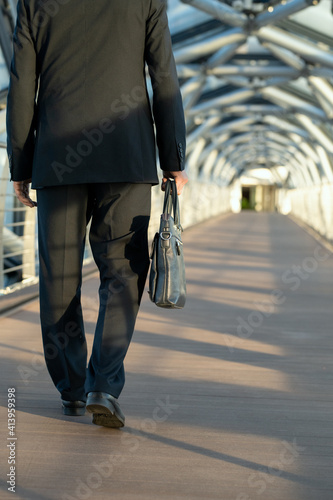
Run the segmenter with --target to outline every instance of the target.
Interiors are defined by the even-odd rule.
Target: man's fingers
[[[184,184],[183,182],[181,186],[180,184],[180,180],[175,179],[176,187],[177,187],[177,191],[178,195],[180,195],[182,191]],[[167,179],[164,179],[163,178],[161,187],[162,191],[165,191],[166,189],[166,185]]]
[[[176,178],[176,180],[177,192],[179,196],[181,194],[185,185],[187,181],[185,181],[182,179],[178,179],[178,183],[177,180]]]
[[[20,202],[29,207],[32,208],[37,206],[37,203],[30,198],[29,193],[29,184],[30,180],[28,181],[14,182],[14,187],[15,193]]]
[[[32,208],[38,205],[37,204],[37,203],[32,200],[31,199],[30,197],[25,195],[26,194],[20,193],[22,194],[17,194],[17,196],[20,202],[24,204],[24,205]]]
[[[175,180],[177,188],[177,192],[179,196],[182,192],[185,185],[188,181],[188,178],[182,177],[176,177]]]
[[[185,185],[188,181],[188,179],[187,174],[183,171],[178,175],[174,174],[173,178],[172,176],[168,177],[171,178],[176,182],[177,190],[179,196],[182,192]],[[163,177],[161,187],[162,191],[165,191],[166,187],[166,183],[168,179],[167,177]]]

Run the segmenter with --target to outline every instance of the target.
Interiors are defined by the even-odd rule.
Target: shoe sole
[[[93,414],[93,424],[102,426],[106,427],[117,428],[123,427],[126,421],[117,413],[113,404],[108,400],[96,397],[97,398],[92,397],[88,399],[86,408],[88,412]]]
[[[92,423],[96,425],[105,427],[114,428],[119,428],[124,427],[124,423],[114,414],[105,414],[93,413],[93,416]]]

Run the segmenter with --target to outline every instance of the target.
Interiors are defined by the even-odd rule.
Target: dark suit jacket
[[[32,188],[63,184],[110,182],[157,183],[155,139],[152,114],[146,86],[145,67],[147,63],[153,86],[153,112],[161,169],[171,171],[184,169],[185,139],[184,115],[168,25],[165,0],[19,0],[17,25],[14,35],[14,48],[7,108],[8,153],[12,180],[18,181],[32,178]]]

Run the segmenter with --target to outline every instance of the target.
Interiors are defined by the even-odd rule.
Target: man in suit
[[[123,362],[131,340],[149,266],[147,231],[150,214],[150,186],[157,184],[154,121],[161,168],[163,172],[162,190],[168,177],[175,179],[179,195],[188,179],[184,169],[185,143],[185,129],[182,103],[172,50],[165,1],[159,0],[19,0],[7,110],[8,153],[11,176],[17,196],[28,207],[38,206],[38,226],[40,273],[40,313],[45,359],[51,377],[61,396],[64,414],[83,415],[86,407],[93,415],[93,424],[113,427],[123,427],[125,419],[117,400],[123,388],[125,379]],[[90,244],[100,275],[100,304],[91,357],[86,369],[87,351],[80,299],[86,226],[91,219]],[[150,107],[145,76],[145,63],[148,67],[153,87],[153,114]],[[30,182],[37,191],[37,205],[29,196]]]

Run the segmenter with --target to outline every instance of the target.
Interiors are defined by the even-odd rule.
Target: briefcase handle
[[[177,192],[176,181],[168,179],[166,183],[164,202],[163,211],[163,215],[165,216],[169,215],[173,216],[174,221],[175,225],[181,229],[180,218],[180,213],[178,196]]]

